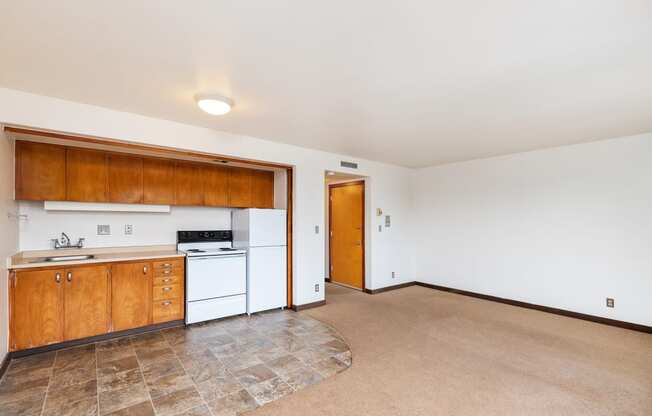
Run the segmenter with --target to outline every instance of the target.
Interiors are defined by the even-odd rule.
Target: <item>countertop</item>
[[[21,252],[9,258],[7,268],[15,270],[42,267],[58,267],[99,263],[130,261],[135,260],[145,260],[177,257],[181,258],[185,257],[185,253],[177,251],[176,245],[157,245],[151,246],[116,247],[104,248],[64,249],[52,250],[28,251]],[[94,255],[92,259],[64,261],[45,261],[45,257],[56,256],[67,256],[71,255]]]

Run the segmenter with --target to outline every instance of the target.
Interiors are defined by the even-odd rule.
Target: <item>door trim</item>
[[[329,222],[328,227],[329,255],[329,263],[328,267],[329,275],[327,281],[332,282],[331,275],[330,275],[332,268],[332,244],[331,240],[332,226],[332,190],[333,188],[362,185],[362,198],[363,202],[362,217],[362,271],[363,275],[362,278],[363,282],[361,291],[365,292],[367,291],[366,270],[366,223],[365,219],[366,215],[366,200],[365,187],[366,183],[364,179],[363,179],[353,181],[333,184],[328,184],[328,218]]]

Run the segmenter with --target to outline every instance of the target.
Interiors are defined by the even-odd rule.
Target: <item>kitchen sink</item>
[[[43,261],[50,262],[75,261],[83,260],[87,260],[95,258],[95,256],[93,255],[68,255],[66,256],[58,256],[46,257]]]

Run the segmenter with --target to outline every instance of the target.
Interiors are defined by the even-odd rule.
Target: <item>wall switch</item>
[[[390,227],[391,223],[391,219],[389,215],[386,215],[385,218],[385,227]]]
[[[382,225],[378,225],[378,231],[381,232],[382,232]]]
[[[614,299],[612,298],[606,298],[606,306],[610,308],[614,308]]]
[[[317,224],[315,227],[315,234],[319,234],[319,227]]]
[[[97,235],[109,235],[111,234],[110,229],[110,225],[106,224],[104,225],[97,225]]]
[[[319,292],[319,284],[315,284],[315,292]]]
[[[133,226],[129,224],[127,225],[125,225],[125,229],[124,231],[125,235],[132,235],[133,233]]]
[[[396,278],[396,273],[395,272],[391,272],[391,275],[392,279]]]

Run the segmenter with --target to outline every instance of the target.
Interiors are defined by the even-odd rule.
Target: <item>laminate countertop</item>
[[[41,267],[58,267],[99,263],[145,260],[180,257],[181,258],[185,257],[185,253],[178,251],[175,245],[158,245],[154,246],[143,246],[99,248],[68,249],[29,251],[20,252],[8,259],[7,268],[11,270],[25,269]],[[82,256],[85,255],[92,255],[93,257],[89,259],[84,259],[57,261],[47,261],[46,257]]]

